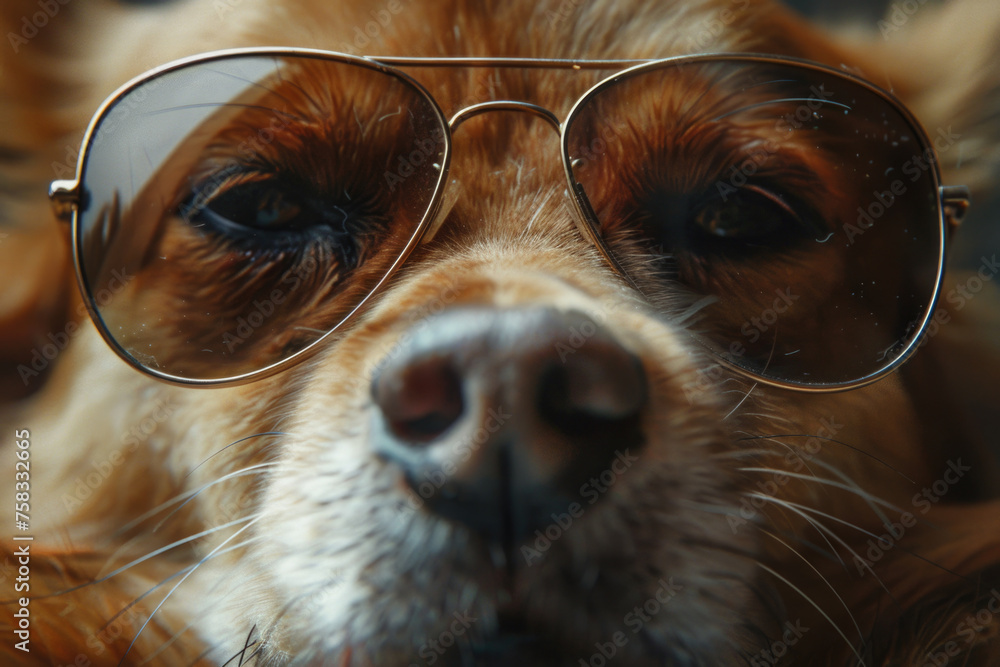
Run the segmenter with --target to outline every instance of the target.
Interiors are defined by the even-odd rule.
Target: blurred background
[[[858,19],[868,19],[876,22],[885,12],[890,3],[883,0],[785,0],[785,3],[808,15],[829,20]]]

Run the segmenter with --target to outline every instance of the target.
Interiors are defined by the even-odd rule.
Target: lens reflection
[[[782,64],[723,60],[680,63],[639,70],[602,87],[576,109],[565,139],[573,179],[582,185],[611,253],[648,296],[667,314],[681,321],[710,349],[738,366],[768,378],[805,385],[850,383],[876,373],[897,359],[911,342],[927,313],[937,283],[942,236],[935,171],[925,152],[922,136],[890,102],[863,86],[830,73]]]
[[[102,117],[93,135],[82,173],[83,202],[77,224],[83,277],[106,332],[128,356],[154,371],[176,377],[205,380],[231,378],[268,367],[301,351],[331,330],[369,294],[411,242],[439,186],[445,157],[445,130],[441,116],[420,90],[401,77],[365,65],[311,57],[236,56],[186,65],[147,80],[125,93]],[[98,297],[112,281],[123,286],[106,300]]]

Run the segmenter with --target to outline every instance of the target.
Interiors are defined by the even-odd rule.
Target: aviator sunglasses
[[[387,283],[416,247],[431,238],[444,212],[453,132],[462,122],[485,111],[522,111],[548,122],[559,134],[568,195],[579,231],[656,312],[717,356],[721,363],[766,384],[809,391],[839,390],[870,383],[896,368],[914,351],[933,312],[942,282],[946,238],[967,211],[967,188],[941,186],[937,153],[951,147],[945,131],[930,137],[896,97],[851,74],[806,61],[751,54],[714,54],[641,61],[361,57],[306,49],[260,48],[221,51],[184,59],[148,72],[120,88],[98,109],[85,134],[74,181],[54,181],[49,194],[60,217],[71,222],[77,278],[94,322],[108,344],[136,369],[161,379],[189,385],[234,384],[264,377],[301,361],[354,317]],[[594,70],[613,72],[578,99],[564,118],[528,101],[500,100],[465,106],[450,116],[403,67]]]

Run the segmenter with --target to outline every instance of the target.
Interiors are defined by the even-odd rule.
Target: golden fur
[[[706,386],[702,374],[713,365],[648,310],[577,231],[565,199],[555,136],[543,123],[497,112],[469,121],[456,132],[448,213],[433,241],[420,246],[391,285],[336,339],[310,360],[264,380],[232,388],[188,390],[148,379],[118,360],[83,314],[72,273],[67,230],[53,216],[44,192],[50,179],[70,177],[81,132],[100,101],[126,79],[177,57],[230,46],[289,45],[388,55],[466,55],[610,58],[657,57],[700,51],[750,51],[796,56],[850,69],[899,94],[929,129],[955,126],[961,144],[943,155],[944,183],[967,183],[985,192],[996,179],[1000,101],[1000,11],[988,0],[925,6],[888,39],[852,30],[829,36],[768,1],[478,3],[401,1],[401,11],[362,49],[355,33],[386,3],[223,0],[139,9],[102,1],[69,3],[33,39],[0,57],[0,276],[0,349],[3,356],[2,489],[13,481],[15,428],[31,432],[31,654],[17,651],[8,632],[0,656],[17,664],[316,664],[396,666],[425,663],[418,648],[448,630],[456,612],[476,617],[469,636],[485,637],[512,611],[546,643],[516,656],[523,665],[578,665],[621,629],[623,613],[650,598],[667,578],[682,587],[616,659],[627,665],[750,665],[782,638],[788,623],[808,628],[780,665],[921,665],[952,647],[948,665],[1000,665],[1000,615],[970,634],[967,617],[987,607],[1000,586],[1000,482],[995,457],[1000,304],[989,285],[950,319],[903,369],[869,388],[822,396],[767,388],[727,372]],[[641,356],[651,386],[643,464],[507,589],[492,578],[490,560],[468,533],[421,510],[400,514],[407,499],[396,471],[373,455],[358,417],[371,411],[370,382],[386,354],[429,312],[471,306],[559,305],[603,321]],[[491,97],[532,101],[563,115],[596,76],[583,72],[455,70],[415,72],[447,113]],[[958,460],[972,469],[866,571],[855,564],[876,536]],[[51,332],[65,332],[70,343],[35,376],[18,373]],[[3,539],[3,615],[12,626],[16,543]],[[744,502],[779,478],[776,497],[735,530],[729,522]],[[37,3],[18,0],[0,8],[2,33],[18,32]],[[700,42],[694,37],[724,16],[724,31]],[[227,294],[204,276],[210,296],[225,304]],[[437,664],[465,665],[457,647]],[[176,269],[197,282],[199,263]],[[946,279],[945,291],[965,278],[958,271]],[[84,480],[96,470],[103,480],[91,488]]]

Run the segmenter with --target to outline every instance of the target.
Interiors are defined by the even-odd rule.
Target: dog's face
[[[864,375],[860,349],[898,353],[898,322],[912,322],[922,292],[935,279],[937,237],[906,245],[873,224],[862,255],[844,224],[871,200],[872,176],[843,169],[843,141],[870,148],[871,172],[888,173],[914,152],[900,136],[853,138],[849,119],[829,123],[829,143],[773,122],[807,106],[809,123],[821,121],[808,97],[784,95],[699,66],[626,81],[576,116],[568,163],[588,195],[581,211],[568,193],[557,134],[543,114],[495,108],[454,123],[449,154],[437,120],[415,88],[371,67],[291,59],[276,75],[234,86],[230,105],[163,124],[165,139],[127,136],[148,163],[129,162],[130,196],[92,194],[79,252],[90,289],[108,286],[105,332],[143,365],[177,377],[230,378],[308,351],[278,373],[237,386],[193,389],[153,380],[118,362],[93,328],[79,334],[28,416],[60,415],[36,434],[69,436],[81,411],[104,415],[63,460],[40,451],[38,467],[68,471],[41,480],[53,521],[76,522],[90,549],[110,555],[122,525],[130,541],[117,566],[177,541],[179,545],[87,589],[120,608],[158,582],[170,593],[132,650],[138,655],[202,656],[217,663],[379,665],[600,665],[770,664],[786,652],[805,665],[909,657],[959,633],[949,610],[938,619],[944,635],[919,638],[910,626],[953,599],[972,604],[985,591],[961,583],[996,568],[995,540],[972,538],[987,512],[948,523],[957,551],[914,556],[940,540],[911,498],[943,478],[969,500],[988,475],[955,462],[971,448],[939,437],[949,418],[925,413],[934,380],[922,367],[849,392],[817,394],[772,386],[731,366],[794,380],[813,372],[834,383]],[[164,60],[217,47],[280,43],[343,51],[353,43],[379,55],[659,58],[704,51],[762,52],[841,64],[846,56],[770,4],[739,0],[629,7],[513,3],[488,10],[462,2],[431,10],[408,4],[329,9],[305,1],[218,7],[201,18],[222,27],[153,50]],[[573,103],[608,72],[506,67],[406,68],[448,115],[500,98],[538,105],[565,120]],[[74,464],[114,460],[97,493],[65,501]],[[906,548],[868,548],[909,509]],[[151,91],[187,114],[198,94],[166,84]],[[893,219],[918,219],[924,208],[900,195]],[[156,423],[122,449],[122,434],[146,414]],[[190,22],[201,10],[181,5],[156,20]],[[81,396],[63,390],[97,378],[109,389]],[[729,171],[750,161],[754,177],[746,190]],[[209,89],[223,65],[209,63],[200,84]],[[596,238],[580,220],[591,213],[601,225]],[[856,328],[875,309],[871,329]]]

